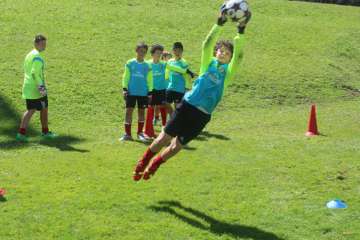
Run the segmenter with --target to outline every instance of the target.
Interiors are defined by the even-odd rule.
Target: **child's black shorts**
[[[205,113],[183,100],[178,106],[175,111],[170,120],[167,124],[164,130],[166,134],[167,134],[173,137],[177,137],[182,145],[185,145],[199,135],[211,118],[211,115]]]
[[[147,108],[148,104],[148,96],[135,96],[127,95],[125,99],[126,101],[126,108],[135,108],[136,105],[136,103],[139,109],[143,109]]]
[[[180,103],[185,94],[183,93],[178,92],[169,90],[167,90],[166,93],[166,102],[170,104],[172,103],[176,103],[176,104]]]
[[[151,101],[149,105],[153,105],[151,106],[158,105],[164,105],[166,102],[166,90],[153,90]]]
[[[26,104],[27,110],[32,110],[36,109],[36,110],[40,111],[46,108],[48,108],[48,97],[46,96],[43,97],[38,99],[26,99]]]

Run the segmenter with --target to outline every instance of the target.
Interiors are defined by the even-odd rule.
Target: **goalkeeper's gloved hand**
[[[242,18],[240,22],[239,22],[237,26],[238,32],[239,34],[243,34],[245,33],[245,29],[247,24],[250,20],[251,19],[251,15],[252,15],[250,11],[247,11],[245,14],[244,18]]]
[[[227,19],[225,15],[223,14],[222,14],[218,17],[217,21],[217,25],[219,26],[223,26],[227,21]]]
[[[220,13],[223,17],[226,13],[226,3],[223,3],[220,8]]]
[[[42,97],[46,96],[47,95],[47,91],[45,86],[44,85],[40,85],[38,88],[39,91]]]
[[[217,25],[222,26],[227,22],[226,11],[226,3],[223,3],[221,7],[220,8],[220,14],[217,20]]]
[[[123,88],[123,96],[125,101],[128,95],[128,89],[127,88]]]

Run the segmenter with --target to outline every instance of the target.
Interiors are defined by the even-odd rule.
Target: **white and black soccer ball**
[[[221,12],[227,17],[233,21],[236,22],[241,21],[246,15],[246,14],[249,10],[249,5],[247,1],[245,0],[229,0],[225,1],[221,9]]]

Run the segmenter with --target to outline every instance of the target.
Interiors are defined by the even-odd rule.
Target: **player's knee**
[[[127,108],[126,111],[126,116],[132,116],[134,109],[135,108]]]
[[[171,145],[171,150],[175,152],[177,152],[181,150],[182,149],[182,145],[177,138],[175,139],[174,139]]]
[[[159,136],[156,140],[163,145],[167,145],[171,140],[172,138],[171,136],[167,134],[163,131],[164,132],[161,132]]]

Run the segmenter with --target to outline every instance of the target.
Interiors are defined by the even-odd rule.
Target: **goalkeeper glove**
[[[45,86],[44,85],[40,85],[38,88],[38,89],[40,93],[42,97],[43,95],[43,97],[47,95],[47,91]]]
[[[219,26],[223,26],[227,21],[227,19],[225,15],[223,14],[222,14],[218,17],[217,21],[217,25]]]
[[[127,88],[123,88],[123,96],[125,101],[126,99],[126,98],[128,95],[128,89]]]
[[[225,3],[221,6],[220,11],[220,15],[217,20],[217,25],[222,26],[227,22],[227,17],[225,16],[226,10],[226,5]]]
[[[250,20],[252,15],[250,11],[248,11],[245,13],[245,17],[239,22],[237,26],[238,32],[239,34],[243,34],[245,33],[245,29],[247,24]]]

